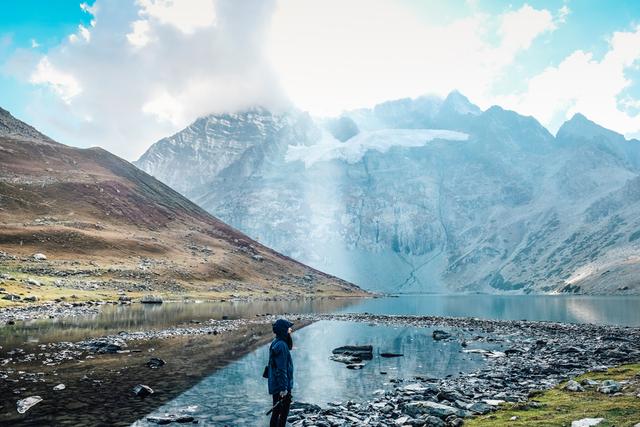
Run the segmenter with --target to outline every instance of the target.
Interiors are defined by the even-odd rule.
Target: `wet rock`
[[[346,368],[348,369],[355,370],[359,370],[365,367],[367,365],[364,363],[361,362],[357,363],[352,363],[347,365]]]
[[[584,391],[584,389],[579,383],[574,380],[571,380],[567,382],[567,383],[564,387],[565,390],[572,392],[580,392]]]
[[[361,360],[371,360],[373,357],[373,347],[370,345],[365,345],[361,346],[345,346],[339,347],[331,351],[335,355],[339,355],[350,356],[358,358]]]
[[[156,369],[165,365],[165,361],[162,359],[154,357],[152,357],[145,365],[152,369]]]
[[[139,384],[133,387],[133,392],[136,396],[144,398],[154,393],[154,390],[148,386],[143,384]]]
[[[604,418],[583,418],[585,419],[575,420],[577,421],[572,421],[571,426],[572,427],[589,427],[596,426],[600,424],[604,421]]]
[[[380,356],[384,358],[392,358],[401,357],[405,355],[400,353],[382,352],[384,353],[380,353]]]
[[[118,301],[123,302],[129,302],[131,301],[131,297],[125,295],[121,295],[120,297],[119,295]]]
[[[616,381],[614,380],[604,380],[598,388],[597,390],[602,393],[607,394],[612,394],[618,392],[622,389],[622,385]]]
[[[437,341],[447,339],[451,337],[451,334],[445,331],[441,330],[434,330],[432,334],[432,338]]]
[[[194,417],[189,415],[171,415],[163,416],[150,416],[145,419],[150,422],[155,424],[164,425],[170,424],[175,422],[176,423],[194,423]]]
[[[56,391],[60,391],[65,389],[66,388],[65,384],[64,384],[61,383],[53,387],[53,390]]]
[[[31,396],[24,399],[19,400],[17,403],[17,412],[21,414],[22,414],[26,413],[29,409],[43,400],[40,396]]]

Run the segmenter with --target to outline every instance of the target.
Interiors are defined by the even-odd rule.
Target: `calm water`
[[[398,297],[367,299],[311,299],[292,301],[268,301],[246,302],[239,301],[188,303],[167,303],[160,305],[142,305],[120,306],[106,305],[98,314],[58,319],[42,319],[18,323],[13,326],[0,327],[0,339],[7,349],[27,343],[40,343],[58,341],[76,341],[90,337],[116,333],[122,330],[134,331],[163,328],[192,321],[205,321],[209,319],[252,317],[261,314],[332,312],[366,312],[379,314],[430,315],[516,320],[520,319],[636,326],[640,326],[640,296],[603,297],[599,296],[507,296],[485,295],[405,295]]]
[[[389,386],[389,380],[396,377],[409,378],[417,375],[437,378],[477,368],[483,363],[483,357],[476,354],[462,353],[459,342],[434,341],[431,336],[432,328],[392,327],[333,321],[320,321],[294,333],[294,349],[292,353],[295,370],[294,399],[324,406],[329,402],[365,399],[371,397],[376,390],[383,390]],[[268,419],[263,415],[270,406],[270,398],[266,390],[266,381],[260,376],[268,358],[268,345],[262,347],[203,380],[199,383],[153,413],[153,415],[163,415],[167,413],[190,413],[199,420],[199,425],[261,425]],[[362,370],[348,370],[344,364],[329,360],[332,349],[346,344],[355,345],[372,344],[374,349],[374,358]],[[403,357],[389,359],[378,356],[380,352],[404,353]],[[153,425],[143,419],[134,425],[140,426]]]
[[[378,314],[427,315],[463,317],[473,317],[504,320],[535,320],[580,323],[608,324],[626,326],[640,326],[640,296],[583,296],[547,295],[533,296],[525,295],[511,296],[489,295],[405,295],[395,298],[388,298],[361,300],[358,304],[344,308],[343,312],[366,312]]]

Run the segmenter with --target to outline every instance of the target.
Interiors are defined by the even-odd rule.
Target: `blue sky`
[[[73,0],[17,0],[4,2],[0,22],[0,106],[62,142],[82,147],[99,145],[132,161],[153,142],[180,129],[203,114],[242,109],[257,104],[280,110],[292,104],[317,115],[339,114],[342,110],[372,105],[388,99],[432,93],[442,96],[456,88],[484,109],[495,103],[537,118],[553,132],[577,111],[629,137],[640,137],[640,4],[635,0],[620,1],[578,0],[511,1],[477,0],[194,0],[178,2],[166,0],[94,0],[84,3]]]

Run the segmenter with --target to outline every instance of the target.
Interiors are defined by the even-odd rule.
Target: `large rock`
[[[47,256],[45,254],[41,253],[36,253],[32,256],[34,260],[38,261],[42,261],[47,260]]]

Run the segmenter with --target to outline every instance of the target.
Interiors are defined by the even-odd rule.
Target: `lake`
[[[480,366],[484,362],[481,354],[463,353],[459,341],[436,341],[432,339],[433,328],[375,326],[366,324],[337,321],[319,321],[294,333],[294,347],[292,354],[295,370],[295,379],[293,394],[295,400],[326,406],[330,402],[356,401],[369,398],[377,391],[386,389],[394,378],[406,378],[417,376],[437,378],[469,371]],[[187,413],[197,418],[200,425],[218,425],[247,426],[262,425],[268,418],[263,415],[270,407],[271,401],[266,391],[266,381],[261,374],[268,358],[268,344],[232,363],[202,381],[153,413],[156,416]],[[330,360],[331,350],[342,345],[367,345],[373,345],[374,357],[360,370],[350,370],[343,364]],[[402,353],[404,357],[384,358],[378,355],[384,352]],[[155,426],[144,419],[133,424],[137,426]]]

